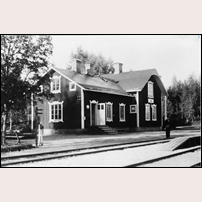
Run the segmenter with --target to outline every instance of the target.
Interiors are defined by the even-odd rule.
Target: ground
[[[105,144],[116,144],[126,142],[139,142],[152,140],[159,139],[164,139],[166,138],[165,133],[165,131],[153,131],[151,132],[137,132],[121,134],[113,135],[73,135],[75,134],[69,135],[60,135],[60,134],[48,136],[44,136],[43,138],[43,142],[44,144],[38,148],[36,148],[36,139],[31,138],[27,139],[22,139],[21,138],[20,143],[17,144],[17,139],[7,139],[7,141],[8,145],[4,146],[1,146],[1,152],[16,151],[20,151],[20,153],[23,153],[23,150],[36,150],[50,150],[54,148],[58,148],[66,146],[70,147],[71,146],[77,147],[78,148],[84,146],[84,144],[89,144],[89,146]],[[181,129],[171,131],[171,138],[174,137],[188,135],[196,134],[200,134],[201,129],[194,127],[196,128],[179,128]]]

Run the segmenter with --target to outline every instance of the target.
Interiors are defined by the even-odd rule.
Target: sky
[[[201,37],[197,35],[73,35],[52,35],[53,50],[53,54],[51,58],[51,62],[54,63],[57,68],[66,68],[70,60],[71,53],[76,51],[77,47],[81,46],[85,50],[96,55],[101,54],[107,59],[110,58],[115,62],[123,63],[123,71],[126,72],[132,70],[141,70],[155,68],[158,72],[165,87],[168,88],[172,83],[173,77],[176,76],[178,80],[184,81],[189,75],[193,74],[198,78],[201,73]]]

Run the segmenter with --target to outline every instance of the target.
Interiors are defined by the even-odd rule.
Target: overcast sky
[[[101,53],[106,58],[111,58],[115,62],[119,62],[123,63],[123,71],[150,69],[151,68],[156,68],[166,88],[170,86],[174,75],[176,76],[178,80],[185,80],[189,75],[194,73],[198,77],[201,73],[200,67],[201,59],[201,54],[200,50],[201,42],[201,38],[196,35],[124,35],[94,35],[76,36],[54,35],[52,40],[54,48],[51,60],[56,66],[58,68],[66,68],[69,61],[71,52],[75,52],[79,45],[90,53],[98,54]]]

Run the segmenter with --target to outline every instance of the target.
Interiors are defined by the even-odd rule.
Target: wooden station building
[[[52,77],[50,85],[50,90],[54,95],[52,99],[37,104],[37,107],[42,110],[39,115],[34,114],[35,110],[32,108],[32,129],[34,126],[34,119],[38,118],[38,119],[44,128],[44,134],[47,135],[58,133],[67,133],[75,131],[85,132],[89,130],[90,128],[98,126],[108,126],[112,128],[129,128],[137,131],[144,130],[160,130],[163,125],[162,98],[167,96],[166,91],[160,77],[155,69],[151,69],[136,71],[123,72],[122,65],[121,63],[114,63],[115,73],[113,74],[106,74],[97,76],[87,73],[90,72],[90,68],[87,64],[84,70],[79,69],[81,65],[79,60],[75,60],[71,70],[54,68],[54,67],[49,70],[49,75]]]

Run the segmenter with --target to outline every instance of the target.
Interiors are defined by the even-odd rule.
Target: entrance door
[[[92,103],[91,106],[91,125],[94,126],[96,125],[96,113],[97,109],[96,111],[97,103]]]
[[[106,124],[105,121],[105,103],[100,103],[96,106],[98,107],[97,110],[97,125],[105,125]]]

